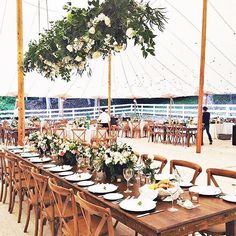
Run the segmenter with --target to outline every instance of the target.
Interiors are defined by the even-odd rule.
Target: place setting
[[[92,175],[90,173],[86,172],[84,173],[74,173],[71,175],[66,176],[65,179],[68,181],[75,182],[79,181],[83,181],[91,179]]]
[[[53,166],[48,168],[47,170],[53,172],[63,172],[71,170],[73,167],[69,165],[59,165],[61,166],[57,165],[55,165]]]
[[[35,152],[22,152],[24,153],[20,153],[20,155],[23,159],[24,158],[38,157],[41,155],[39,153]]]
[[[50,162],[52,159],[49,157],[34,157],[32,158],[28,158],[29,161],[33,163],[41,163]]]

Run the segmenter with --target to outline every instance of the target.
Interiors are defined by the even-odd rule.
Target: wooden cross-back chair
[[[160,162],[160,168],[158,172],[159,174],[162,173],[163,170],[167,163],[167,159],[164,157],[160,155],[154,155],[153,161],[154,160]],[[141,156],[142,160],[146,160],[148,158],[148,154],[142,154]]]
[[[183,126],[179,125],[177,125],[176,127],[175,125],[175,130],[173,142],[175,146],[177,144],[185,145],[186,141],[186,131]]]
[[[54,208],[54,201],[53,196],[50,190],[48,185],[48,181],[49,177],[47,176],[41,175],[36,168],[32,168],[31,170],[31,174],[34,180],[35,184],[35,193],[39,208],[40,228],[39,234],[42,236],[43,234],[43,227],[47,220],[49,223],[52,236],[56,235],[55,232],[55,219],[58,215]]]
[[[104,208],[96,205],[87,201],[83,192],[79,193],[79,191],[75,197],[77,203],[79,203],[82,213],[84,217],[87,233],[88,236],[98,236],[106,234],[106,235],[110,236],[114,236],[114,228],[113,228],[111,212],[109,208]]]
[[[83,143],[86,142],[86,137],[85,139],[86,135],[86,129],[84,128],[73,128],[72,131],[72,137],[73,141],[78,141]]]
[[[35,189],[33,181],[33,178],[31,174],[31,166],[27,165],[21,161],[19,163],[19,168],[21,169],[23,180],[24,178],[25,183],[27,199],[27,215],[24,230],[24,232],[27,232],[28,227],[30,219],[30,213],[33,208],[34,212],[35,224],[35,228],[34,235],[37,236],[38,234],[38,219],[39,221],[38,206],[39,204],[35,193]]]
[[[52,128],[52,134],[55,134],[64,140],[65,138],[66,140],[66,130],[63,128]]]
[[[175,127],[172,125],[167,125],[165,126],[166,132],[165,130],[166,136],[166,138],[165,143],[170,144],[168,143],[173,143],[175,136]]]
[[[131,135],[131,129],[129,125],[129,122],[127,121],[122,121],[121,126],[121,128],[122,132],[121,137],[130,137]]]
[[[109,141],[108,128],[97,128],[96,131],[95,136],[91,138],[91,144],[92,146],[95,142],[95,144],[99,144],[107,146],[109,145]]]
[[[137,137],[135,138],[141,138],[141,134],[140,121],[135,121],[131,123],[132,126],[131,131],[132,129],[132,133],[131,137],[133,138]]]
[[[12,213],[14,208],[15,203],[15,199],[16,195],[18,195],[19,201],[18,220],[17,222],[20,223],[21,220],[22,210],[23,197],[27,192],[27,182],[24,178],[21,170],[19,167],[19,160],[15,157],[10,155],[6,155],[5,157],[6,159],[7,171],[9,178],[9,194],[10,192],[9,201],[9,212]],[[31,182],[31,187],[33,187],[33,182]]]
[[[211,185],[212,182],[216,187],[220,187],[218,183],[215,178],[215,176],[225,177],[233,179],[236,179],[236,171],[228,170],[213,168],[209,168],[206,170],[207,176],[207,185]],[[200,232],[201,235],[214,236],[221,236],[226,235],[226,229],[225,224],[219,224],[210,227],[207,229]]]
[[[0,152],[0,180],[1,184],[0,197],[0,202],[1,202],[5,203],[7,195],[7,189],[9,185],[10,180],[9,179],[8,172],[7,174],[7,169],[6,165],[5,158],[6,153],[1,151]]]
[[[179,173],[177,167],[178,166],[179,166],[192,169],[193,171],[194,169],[194,173],[192,179],[188,182],[192,182],[190,183],[195,184],[197,178],[202,171],[202,170],[201,166],[195,163],[187,161],[181,160],[171,160],[170,163],[170,174],[171,174],[176,170],[179,175]]]
[[[59,230],[58,234],[61,235],[75,236],[78,235],[87,235],[86,233],[82,234],[81,228],[82,229],[85,223],[81,214],[82,213],[78,211],[74,195],[74,193],[73,189],[63,188],[65,187],[60,186],[59,187],[55,180],[56,179],[50,178],[48,182],[50,188],[54,197],[55,209],[58,213],[59,221],[60,225],[59,226]],[[74,217],[73,218],[72,220],[68,220],[68,210],[70,213],[70,217]],[[80,227],[81,229],[78,228]]]

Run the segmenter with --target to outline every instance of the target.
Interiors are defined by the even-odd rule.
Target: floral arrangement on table
[[[47,152],[53,153],[52,152],[58,153],[60,145],[63,143],[63,140],[55,134],[52,135],[44,133],[40,133],[38,130],[37,132],[31,133],[29,136],[29,137],[28,141],[32,144],[43,154]]]
[[[157,160],[156,162],[153,157],[148,156],[148,157],[143,160],[143,166],[142,170],[145,175],[150,175],[151,181],[154,181],[155,179],[155,174],[157,174],[160,168],[160,164]]]
[[[58,153],[58,157],[62,159],[63,164],[68,165],[72,165],[72,166],[76,164],[77,162],[77,160],[76,159],[79,154],[79,151],[81,147],[81,145],[75,142],[71,141],[67,140],[69,141],[63,142],[60,146],[60,148]]]
[[[107,177],[113,179],[118,176],[123,174],[123,169],[126,168],[134,168],[135,165],[138,159],[137,155],[133,152],[132,148],[126,144],[116,144],[112,145],[107,149],[103,147],[100,148],[96,157],[93,162],[93,165],[106,173]]]
[[[103,59],[111,53],[115,54],[125,50],[129,40],[140,47],[144,57],[148,57],[148,54],[155,55],[155,40],[158,30],[162,32],[165,24],[167,20],[164,14],[164,8],[152,8],[149,3],[145,3],[137,0],[88,0],[88,8],[80,8],[72,6],[70,2],[65,5],[63,9],[67,11],[67,15],[62,19],[51,23],[51,28],[40,35],[39,41],[30,41],[28,50],[25,55],[24,64],[24,71],[29,72],[35,70],[47,78],[53,80],[59,77],[65,80],[69,81],[71,76],[71,72],[75,71],[81,75],[85,70],[91,75],[91,71],[88,60],[102,57]]]
[[[86,119],[88,118],[82,117],[80,118],[74,119],[72,123],[77,127],[89,128],[90,122],[90,120]]]

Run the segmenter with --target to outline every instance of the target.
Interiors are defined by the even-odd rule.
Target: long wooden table
[[[226,223],[227,236],[236,236],[236,204],[227,202],[221,199],[214,197],[202,197],[201,195],[199,202],[200,206],[191,210],[185,209],[177,205],[178,211],[175,213],[167,211],[171,203],[167,202],[158,201],[155,210],[161,209],[165,210],[163,212],[139,218],[137,218],[137,213],[128,212],[121,209],[118,205],[104,199],[98,195],[89,192],[84,188],[80,187],[75,183],[70,182],[47,170],[42,167],[42,165],[33,164],[26,159],[7,151],[18,158],[41,170],[43,174],[56,178],[64,186],[74,189],[75,192],[80,191],[84,192],[89,200],[96,204],[105,207],[110,208],[113,217],[142,235],[147,236],[183,236],[198,231],[206,229],[210,226],[222,223]],[[132,195],[136,197],[139,195],[138,189],[139,185],[135,182],[131,190],[133,190]],[[118,192],[122,193],[126,187],[126,183],[115,183],[118,187]],[[184,192],[184,197],[189,198],[188,190]]]

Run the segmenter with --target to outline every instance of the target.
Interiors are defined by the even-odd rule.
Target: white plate
[[[221,198],[224,200],[230,202],[236,203],[236,196],[234,195],[226,195]]]
[[[36,153],[31,152],[33,153],[23,153],[19,154],[22,156],[20,157],[27,158],[34,157],[38,157],[39,155],[40,154]]]
[[[113,192],[117,190],[118,186],[111,184],[98,184],[88,187],[88,191],[93,193],[97,193],[102,194]]]
[[[94,185],[94,182],[92,181],[80,181],[82,182],[78,182],[77,184],[82,187],[85,187],[89,186]]]
[[[67,176],[65,178],[66,180],[71,181],[82,181],[90,179],[92,176],[91,174],[87,173],[74,173],[73,175]]]
[[[43,167],[45,168],[49,168],[56,167],[56,165],[54,164],[44,164]]]
[[[180,182],[180,187],[191,187],[194,185],[190,182]]]
[[[104,195],[103,194],[104,199],[113,201],[116,200],[122,199],[124,197],[123,194],[117,193],[109,193]]]
[[[14,153],[18,154],[19,153],[23,153],[24,152],[23,149],[16,149],[12,150]]]
[[[27,159],[33,163],[43,163],[51,161],[51,158],[47,157],[41,158],[36,157],[32,158]]]
[[[49,168],[48,170],[54,172],[63,172],[71,170],[73,167],[68,165],[64,165],[62,166],[57,166]]]
[[[217,195],[221,193],[221,190],[218,188],[214,186],[195,186],[188,189],[190,190],[188,191],[193,192],[197,192],[201,195],[209,196],[213,196]]]
[[[157,203],[149,199],[124,199],[119,205],[121,208],[128,211],[139,212],[149,211],[155,208]]]
[[[166,180],[171,180],[175,179],[174,175],[170,174],[157,174],[154,176],[157,181],[163,180],[168,179]]]
[[[8,146],[7,148],[10,150],[17,149],[23,149],[23,146]]]
[[[66,172],[61,172],[57,174],[60,176],[65,176],[72,175],[75,173],[72,171],[64,171]]]

